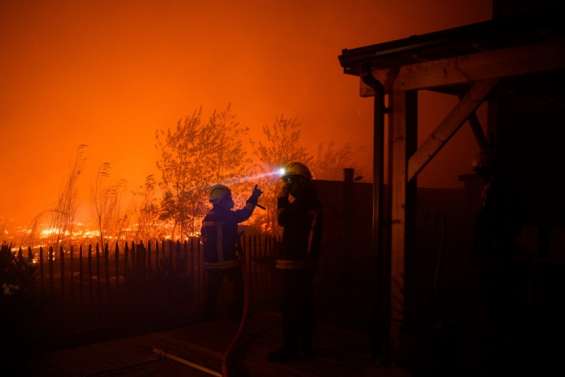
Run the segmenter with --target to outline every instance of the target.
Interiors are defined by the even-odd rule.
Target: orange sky
[[[112,162],[114,179],[126,178],[131,189],[138,186],[148,174],[155,173],[154,133],[156,129],[175,125],[176,120],[201,105],[207,110],[224,107],[230,101],[240,121],[257,133],[262,124],[270,122],[280,113],[295,116],[301,121],[306,144],[313,147],[318,143],[332,140],[349,142],[363,151],[357,155],[357,164],[366,171],[370,167],[371,100],[358,97],[358,79],[343,75],[337,59],[341,49],[376,43],[480,21],[490,18],[490,0],[334,1],[156,1],[0,1],[0,169],[1,175],[0,218],[14,218],[17,222],[26,223],[37,213],[54,205],[78,144],[89,144],[88,160],[80,188],[83,202],[88,202],[97,167],[104,161]],[[475,147],[467,129],[427,169],[419,183],[428,186],[457,186],[457,174],[468,172]],[[425,135],[454,102],[441,96],[423,96],[421,135]],[[88,205],[81,207],[82,216],[88,216]]]

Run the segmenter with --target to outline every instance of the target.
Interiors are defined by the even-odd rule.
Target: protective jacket
[[[239,239],[238,230],[238,223],[245,221],[250,217],[254,210],[255,204],[249,201],[244,208],[233,211],[217,206],[215,206],[205,217],[202,225],[201,234],[204,247],[204,252],[205,268],[208,270],[221,270],[239,267],[237,249]]]
[[[283,227],[282,248],[280,256],[276,263],[276,268],[281,269],[299,269],[307,267],[308,263],[317,259],[320,248],[322,224],[322,216],[321,205],[314,192],[312,191],[302,198],[298,198],[291,203],[286,197],[278,198],[278,223]]]

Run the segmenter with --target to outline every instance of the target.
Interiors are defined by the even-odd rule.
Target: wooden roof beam
[[[405,65],[401,67],[394,83],[394,90],[409,90],[430,89],[479,81],[561,69],[565,69],[565,38],[559,37],[542,43],[487,51],[456,57]]]
[[[462,99],[450,112],[432,133],[416,151],[410,158],[408,162],[408,170],[407,179],[409,181],[416,177],[452,137],[473,114],[489,94],[497,83],[496,79],[475,82]]]

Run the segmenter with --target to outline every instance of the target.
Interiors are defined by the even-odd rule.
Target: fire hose
[[[243,304],[242,317],[237,331],[235,335],[232,339],[228,347],[223,356],[222,363],[222,377],[231,377],[230,368],[232,360],[232,357],[239,344],[247,323],[249,314],[250,300],[250,289],[249,278],[247,275],[249,272],[241,265],[242,270],[243,288]]]
[[[249,314],[250,300],[250,289],[249,278],[246,274],[250,273],[241,264],[243,284],[243,305],[242,316],[236,333],[232,339],[223,355],[221,365],[221,373],[197,363],[164,351],[158,348],[153,347],[153,352],[163,357],[216,377],[229,377],[232,375],[230,371],[233,355],[239,344],[246,327]]]

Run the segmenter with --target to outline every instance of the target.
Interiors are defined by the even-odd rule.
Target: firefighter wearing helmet
[[[304,359],[312,356],[313,316],[312,284],[315,264],[319,253],[322,225],[322,214],[321,205],[312,183],[312,175],[307,166],[299,162],[292,162],[287,165],[282,172],[282,183],[277,202],[279,225],[283,227],[282,246],[280,256],[276,261],[275,268],[280,272],[282,291],[282,300],[281,305],[283,342],[279,349],[269,354],[269,360],[273,362],[284,362],[294,359]]]
[[[209,200],[213,207],[203,219],[201,233],[204,250],[204,267],[207,272],[208,284],[208,293],[206,309],[206,316],[213,319],[216,315],[216,305],[219,294],[226,279],[232,282],[235,286],[236,300],[230,311],[233,317],[241,314],[243,282],[239,261],[238,250],[239,242],[238,223],[245,221],[252,215],[262,191],[256,185],[246,203],[245,207],[235,210],[231,210],[234,206],[231,191],[227,186],[219,184],[211,187],[209,196]]]

